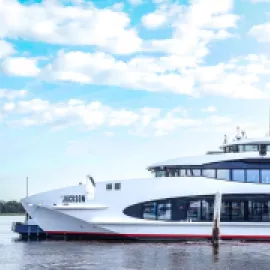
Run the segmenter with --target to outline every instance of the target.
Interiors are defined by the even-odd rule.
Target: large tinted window
[[[261,221],[262,217],[262,202],[260,201],[249,201],[248,204],[248,211],[249,221]]]
[[[237,146],[239,147],[239,152],[244,152],[245,151],[245,147],[246,146],[242,145]]]
[[[188,205],[187,214],[187,219],[190,221],[197,221],[201,220],[201,201],[199,200],[195,200],[197,201],[190,201]]]
[[[230,151],[234,153],[238,152],[239,151],[238,146],[239,145],[233,145],[230,147]]]
[[[211,178],[215,178],[216,177],[215,174],[215,170],[213,169],[204,169],[203,172],[203,176]]]
[[[245,145],[245,151],[258,151],[259,150],[258,145]]]
[[[265,222],[269,222],[270,220],[270,201],[262,201],[262,221]]]
[[[160,220],[171,220],[171,205],[170,201],[162,201],[157,203],[157,219]]]
[[[182,177],[187,175],[186,170],[187,169],[181,169],[180,172],[180,176],[182,176]]]
[[[259,183],[260,175],[260,174],[259,170],[254,170],[248,169],[246,172],[246,181],[252,183]]]
[[[166,175],[166,171],[164,171],[158,170],[160,171],[156,171],[156,177],[165,177]]]
[[[188,169],[186,170],[187,176],[201,176],[201,170],[199,169]]]
[[[220,169],[218,170],[217,171],[217,179],[228,180],[230,180],[230,170],[226,169]]]
[[[229,201],[224,201],[222,202],[221,211],[221,221],[230,221],[231,206],[231,202]]]
[[[244,201],[232,201],[231,204],[231,220],[236,222],[239,221],[244,221]]]
[[[124,210],[124,213],[129,216],[142,219],[179,222],[180,221],[213,221],[214,205],[214,196],[195,196],[191,197],[173,198],[142,203],[130,206]],[[270,222],[270,194],[222,194],[221,221],[223,222]]]
[[[232,181],[243,182],[245,181],[245,171],[241,169],[235,169],[233,170],[232,171]]]
[[[156,219],[156,214],[157,206],[156,208],[157,203],[155,202],[148,202],[150,203],[145,203],[143,206],[143,219]]]
[[[264,183],[270,183],[270,170],[261,170],[261,182]]]
[[[203,199],[201,202],[201,221],[208,221],[213,219],[214,209],[214,200],[209,198],[210,199]]]

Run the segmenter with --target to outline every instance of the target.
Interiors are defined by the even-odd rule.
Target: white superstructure
[[[222,193],[221,222],[220,233],[222,239],[270,239],[270,138],[254,139],[249,139],[238,137],[234,142],[222,144],[221,151],[210,152],[206,155],[173,159],[151,165],[148,169],[153,173],[154,177],[143,179],[135,179],[119,181],[94,182],[90,176],[86,184],[63,188],[31,196],[22,200],[22,204],[34,222],[42,228],[48,235],[60,237],[123,239],[165,240],[206,239],[211,238],[214,207],[214,195],[218,192]]]

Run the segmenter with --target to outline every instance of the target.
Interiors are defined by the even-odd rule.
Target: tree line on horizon
[[[12,213],[25,213],[25,211],[21,204],[22,203],[20,203],[16,201],[0,201],[0,214]]]

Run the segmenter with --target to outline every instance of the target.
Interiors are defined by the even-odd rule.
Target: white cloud
[[[155,134],[159,136],[161,135],[165,135],[179,128],[189,128],[196,127],[201,123],[201,119],[195,119],[188,116],[187,111],[187,110],[181,107],[177,108],[175,108],[166,113],[165,115],[160,117],[153,123],[155,131]]]
[[[123,12],[113,10],[109,8],[99,9],[90,4],[67,6],[61,4],[57,1],[45,0],[38,4],[24,5],[15,0],[0,0],[0,38],[10,38],[14,39],[21,38],[29,40],[46,42],[48,43],[68,45],[91,45],[99,47],[114,53],[123,54],[127,54],[135,52],[139,50],[142,42],[136,31],[130,25],[130,20],[127,14]]]
[[[140,124],[144,127],[149,125],[153,120],[158,118],[160,116],[161,110],[162,109],[156,108],[142,108],[141,111],[141,122]]]
[[[134,6],[141,5],[143,2],[143,0],[128,0],[131,5],[136,5]]]
[[[139,115],[135,112],[121,109],[119,110],[115,110],[96,101],[88,102],[81,100],[72,99],[65,102],[52,103],[46,100],[36,99],[32,99],[30,100],[3,104],[2,111],[8,112],[7,116],[11,114],[20,116],[18,120],[13,121],[13,124],[24,126],[35,126],[46,125],[63,128],[68,126],[81,125],[91,129],[103,126],[113,127],[124,126],[129,126],[139,119]]]
[[[112,6],[112,10],[115,11],[123,11],[124,7],[124,3],[122,3],[118,2],[120,3],[116,3]]]
[[[152,0],[153,3],[158,4],[164,3],[168,1],[169,0]]]
[[[61,80],[85,83],[104,84],[130,88],[138,90],[159,91],[166,91],[178,93],[189,94],[191,93],[193,85],[193,80],[188,76],[181,76],[180,74],[172,73],[166,73],[167,69],[171,67],[166,58],[161,58],[161,60],[153,58],[134,58],[126,62],[120,60],[116,60],[113,56],[103,53],[86,53],[77,51],[65,53],[61,51],[53,62],[46,66],[41,75],[44,78],[52,80]],[[165,68],[161,65],[166,64]],[[162,75],[158,73],[162,71]]]
[[[202,109],[203,112],[206,112],[213,113],[217,111],[216,107],[212,105],[211,105],[207,107]]]
[[[219,1],[211,0],[196,0],[191,2],[189,6],[173,4],[167,4],[158,6],[157,10],[143,17],[143,22],[148,22],[148,27],[156,27],[163,26],[165,23],[172,26],[172,37],[167,39],[154,39],[147,42],[144,46],[145,50],[154,51],[166,52],[169,54],[178,55],[188,57],[192,56],[196,58],[196,63],[201,63],[203,58],[209,53],[208,46],[211,42],[232,37],[233,35],[228,30],[236,27],[239,16],[233,14],[233,0],[223,0]],[[149,17],[154,19],[148,21]]]
[[[47,126],[53,129],[72,127],[91,129],[105,129],[104,135],[111,136],[115,133],[117,128],[122,127],[127,129],[136,135],[165,135],[183,128],[188,129],[192,129],[202,127],[206,124],[210,128],[223,126],[223,128],[231,124],[231,119],[225,116],[214,116],[203,118],[195,118],[188,115],[187,109],[180,107],[169,110],[148,107],[129,110],[122,108],[113,108],[105,105],[97,101],[88,102],[84,100],[76,99],[72,99],[65,101],[53,103],[49,101],[36,98],[24,101],[18,100],[13,100],[12,102],[0,103],[0,112],[2,116],[2,121],[5,121],[8,125],[13,126],[33,127],[36,126]]]
[[[107,131],[103,133],[105,134],[103,135],[110,137],[114,136],[114,132],[108,131]]]
[[[15,49],[14,49],[12,44],[4,40],[1,40],[0,38],[0,60],[14,53],[15,53]]]
[[[3,89],[0,88],[0,99],[4,99],[13,100],[18,98],[18,99],[26,97],[28,93],[28,91],[23,89],[19,90]]]
[[[233,59],[226,63],[222,63],[215,66],[202,66],[191,71],[196,79],[200,84],[194,89],[198,95],[210,95],[221,96],[239,99],[262,99],[270,97],[270,91],[266,88],[267,80],[266,75],[270,74],[270,58],[264,55],[248,55],[250,56]]]
[[[251,0],[252,3],[270,3],[270,0]]]
[[[29,58],[23,57],[9,57],[4,60],[2,64],[2,70],[6,73],[11,75],[27,77],[36,76],[39,74],[40,70],[37,66],[37,61],[38,60]]]
[[[13,102],[6,102],[8,103],[4,103],[3,106],[2,110],[5,112],[9,112],[14,110],[16,106],[17,105]]]
[[[139,117],[138,114],[135,113],[131,111],[123,110],[119,110],[121,111],[114,111],[110,113],[109,118],[109,126],[129,126],[133,123],[137,121]]]
[[[264,23],[266,24],[262,24],[256,25],[254,26],[250,29],[249,34],[255,38],[260,42],[270,43],[270,23]]]
[[[166,15],[161,12],[155,12],[146,15],[142,17],[142,22],[145,27],[151,29],[158,28],[162,26],[166,23]]]
[[[197,97],[207,95],[222,96],[231,98],[246,99],[256,99],[269,98],[269,91],[266,87],[267,80],[266,75],[270,75],[270,58],[265,55],[249,55],[245,57],[232,59],[227,62],[218,64],[211,66],[204,65],[198,66],[193,58],[183,58],[179,56],[149,57],[134,57],[125,61],[116,59],[112,56],[104,53],[88,53],[76,51],[66,53],[60,52],[53,62],[47,65],[41,73],[41,77],[48,80],[60,80],[101,85],[106,85],[117,86],[131,89],[158,92],[169,92],[177,94],[183,94]]]

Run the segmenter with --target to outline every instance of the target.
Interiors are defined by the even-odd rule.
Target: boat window
[[[215,170],[213,169],[204,169],[203,172],[203,176],[211,178],[215,178]]]
[[[270,221],[270,201],[262,201],[262,220],[263,222]]]
[[[235,153],[239,152],[238,147],[238,145],[232,145],[230,148],[231,151],[229,152]]]
[[[245,181],[245,171],[241,169],[235,169],[233,170],[232,171],[232,181],[243,182]]]
[[[259,170],[255,170],[249,169],[247,170],[246,171],[246,182],[253,183],[259,183],[260,181],[259,182],[260,177],[260,173]]]
[[[181,197],[157,200],[157,201],[146,202],[130,206],[124,209],[124,214],[135,218],[144,219],[166,221],[172,221],[176,222],[183,221],[204,221],[208,222],[213,220],[214,206],[214,196],[212,195],[203,196]],[[270,194],[222,194],[222,200],[221,215],[220,217],[222,222],[270,222]]]
[[[245,151],[258,151],[259,149],[258,145],[245,145]]]
[[[199,169],[187,169],[187,176],[195,176],[196,177],[201,176],[201,170]]]
[[[162,202],[158,202],[157,207],[157,219],[160,220],[171,220],[171,204],[169,200],[167,201]]]
[[[156,177],[165,177],[166,175],[166,171],[162,170],[158,170],[157,172],[156,170]]]
[[[218,169],[217,172],[217,179],[226,180],[230,180],[230,170],[228,169]]]
[[[231,203],[231,220],[236,222],[243,221],[244,221],[244,201],[234,201],[232,202]]]
[[[249,201],[248,204],[248,211],[249,221],[254,221],[252,222],[261,221],[262,219],[262,202],[260,201]]]
[[[203,199],[201,202],[201,220],[204,221],[202,220],[208,221],[213,219],[214,209],[214,203],[213,199]]]
[[[231,208],[231,202],[229,201],[223,201],[221,207],[221,221],[230,221],[230,218],[231,214],[230,216]]]
[[[170,170],[168,174],[169,177],[174,177],[179,176],[177,174],[179,173],[175,170]]]
[[[261,182],[264,183],[270,183],[270,170],[261,170]]]
[[[106,190],[112,190],[112,184],[110,183],[111,184],[106,184]]]
[[[85,202],[85,195],[82,195],[82,202]]]
[[[199,200],[195,200],[197,201],[190,201],[188,205],[187,214],[187,220],[190,221],[199,221],[201,218],[201,201]]]
[[[114,187],[115,185],[115,190],[120,190],[121,188],[121,183],[115,183]]]
[[[143,206],[143,218],[146,219],[156,219],[156,208],[157,210],[156,205],[158,203],[154,202],[148,202],[150,203],[145,203]]]
[[[180,172],[180,176],[183,176],[181,177],[188,175],[186,173],[186,169],[181,169]]]
[[[244,145],[240,145],[238,146],[239,152],[244,152],[245,150],[245,146]]]

